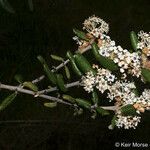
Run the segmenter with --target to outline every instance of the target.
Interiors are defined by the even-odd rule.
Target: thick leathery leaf
[[[59,89],[63,92],[67,92],[67,88],[65,86],[63,76],[62,74],[56,74],[57,81],[57,85]]]
[[[62,96],[64,100],[68,101],[72,103],[75,103],[75,98],[74,98],[69,95],[63,94],[63,96]]]
[[[34,84],[31,82],[25,82],[24,81],[23,86],[28,88],[36,92],[38,91],[38,87]]]
[[[92,100],[94,104],[98,104],[99,98],[97,93],[96,90],[93,90],[92,93]]]
[[[117,117],[118,116],[114,115],[111,121],[111,123],[108,128],[111,130],[113,130],[115,128],[116,124]]]
[[[77,66],[75,62],[73,54],[69,51],[67,51],[67,55],[66,53],[68,59],[69,59],[73,70],[80,78],[82,75],[82,73]]]
[[[54,73],[50,70],[44,58],[43,57],[39,55],[37,58],[41,63],[43,66],[45,72],[49,80],[52,84],[56,84],[56,77]]]
[[[51,58],[58,61],[63,61],[65,60],[61,57],[56,55],[51,55]]]
[[[23,82],[23,78],[20,74],[16,74],[14,77],[14,78],[18,83],[22,84]]]
[[[70,79],[70,72],[68,67],[66,65],[65,67],[65,71],[67,79]]]
[[[52,84],[56,84],[56,77],[54,73],[50,70],[47,64],[45,64],[43,65],[44,69],[44,70],[48,78]]]
[[[89,40],[84,32],[81,31],[77,29],[73,29],[73,32],[81,39],[86,40],[84,41],[89,41]]]
[[[38,57],[37,55],[37,59],[42,63],[40,64],[46,64],[46,62],[44,58],[40,55]]]
[[[103,56],[99,54],[98,49],[99,49],[96,43],[94,43],[96,42],[92,43],[92,52],[97,61],[100,62],[100,63],[103,67],[112,71],[115,71],[119,69],[118,65],[113,62],[114,61],[110,59]]]
[[[78,53],[76,54],[75,55],[75,63],[76,63],[78,68],[84,73],[92,71],[91,72],[94,74],[96,74],[96,72],[92,67],[88,61],[82,54]]]
[[[130,34],[131,45],[132,45],[134,51],[137,51],[137,48],[138,38],[135,32],[133,31],[131,31]]]
[[[135,109],[133,105],[129,104],[124,106],[121,108],[121,111],[122,115],[127,116],[133,116],[137,115],[136,109]]]
[[[17,95],[16,91],[15,93],[13,93],[4,99],[0,105],[0,111],[4,110],[9,104],[11,104],[16,97]]]
[[[91,103],[90,102],[80,98],[77,98],[75,99],[78,105],[84,108],[89,109],[91,108]]]
[[[106,110],[100,107],[98,107],[97,106],[96,111],[103,116],[108,115],[109,115],[109,112]]]
[[[57,102],[47,102],[49,103],[44,103],[44,106],[49,108],[53,108],[57,106]]]
[[[148,69],[142,68],[141,73],[143,77],[146,82],[150,82],[150,70]]]

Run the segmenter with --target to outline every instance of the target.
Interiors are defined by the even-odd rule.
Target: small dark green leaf
[[[75,99],[78,105],[87,109],[90,109],[91,107],[91,103],[90,102],[80,98],[77,98]]]
[[[16,97],[17,95],[16,91],[15,93],[12,94],[5,98],[0,105],[0,111],[4,110],[9,104],[11,104]]]
[[[51,58],[58,61],[63,61],[65,60],[61,57],[56,55],[51,55]]]
[[[75,103],[75,98],[74,98],[69,95],[64,94],[62,97],[63,97],[63,99],[68,101],[72,103]]]
[[[98,104],[99,98],[97,93],[96,90],[93,90],[92,95],[92,100],[94,104]]]
[[[14,77],[14,78],[18,83],[22,84],[23,82],[23,78],[20,74],[16,74]]]
[[[150,70],[148,69],[142,68],[141,73],[143,77],[146,82],[150,82]]]
[[[134,51],[137,51],[137,48],[138,38],[135,32],[133,31],[130,32],[130,37],[132,48],[133,46]]]
[[[28,88],[36,92],[38,91],[38,87],[34,84],[31,82],[25,82],[24,81],[23,86]]]
[[[37,59],[42,63],[40,64],[46,64],[46,62],[44,58],[40,55],[38,57],[37,55]]]
[[[57,106],[57,102],[50,102],[48,103],[44,103],[45,108],[46,107],[53,108]]]
[[[101,55],[100,55],[98,51],[99,49],[96,43],[94,43],[96,42],[92,43],[92,52],[97,61],[101,62],[100,63],[103,67],[112,71],[115,71],[119,69],[118,65],[113,62],[113,60],[112,60]]]
[[[47,64],[45,64],[43,65],[44,69],[44,70],[48,78],[52,84],[56,84],[56,77],[54,73],[50,70]]]
[[[66,76],[69,80],[70,78],[70,72],[68,67],[66,66],[65,65],[65,70]]]
[[[136,87],[134,90],[133,88],[133,91],[136,96],[140,96],[139,93],[139,92]]]
[[[68,59],[69,59],[73,70],[80,78],[82,75],[82,73],[77,66],[75,62],[73,54],[69,51],[67,51],[67,55],[66,53]]]
[[[118,116],[114,115],[111,121],[111,123],[108,128],[111,130],[113,130],[115,128],[117,117]]]
[[[80,38],[86,41],[90,41],[89,40],[84,32],[81,31],[77,29],[73,29],[73,32]]]
[[[56,74],[57,84],[58,88],[63,92],[67,92],[67,88],[65,86],[63,76],[62,74]]]
[[[108,112],[108,111],[100,107],[98,107],[97,106],[96,111],[103,116],[111,114]]]
[[[90,71],[94,74],[96,74],[96,72],[92,67],[89,62],[82,54],[78,53],[76,54],[75,55],[75,62],[77,66],[83,73],[90,72]]]
[[[133,105],[129,104],[127,105],[126,105],[121,108],[121,112],[123,116],[133,116],[137,115],[136,109],[135,109]]]
[[[50,70],[45,60],[42,56],[39,55],[37,58],[41,63],[43,66],[45,72],[48,78],[52,84],[56,84],[56,77],[54,73]]]

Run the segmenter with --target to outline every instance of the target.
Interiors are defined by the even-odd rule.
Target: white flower
[[[126,71],[122,68],[120,68],[120,72],[123,73]]]
[[[103,33],[108,33],[109,29],[109,25],[102,19],[98,17],[94,16],[92,16],[90,17],[84,21],[83,25],[85,26],[82,28],[86,30],[97,38]]]
[[[137,126],[140,121],[141,117],[137,116],[125,116],[117,115],[116,125],[118,128],[122,128],[123,126],[124,129],[128,129],[131,128],[136,129]]]
[[[110,44],[111,46],[115,46],[115,41],[111,41]]]
[[[150,45],[150,31],[149,33],[143,32],[145,31],[141,31],[138,33],[138,37],[140,41],[139,42],[137,45],[137,48],[142,49],[146,47],[148,47],[149,49]]]
[[[95,78],[92,72],[88,72],[87,74],[86,72],[86,76],[83,76],[82,79],[81,85],[84,86],[85,91],[87,91],[89,93],[93,91],[93,87],[95,84]]]

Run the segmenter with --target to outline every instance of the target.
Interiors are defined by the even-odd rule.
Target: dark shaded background
[[[13,79],[14,76],[17,72],[23,74],[24,78],[28,80],[31,80],[42,74],[40,63],[35,59],[38,54],[44,55],[51,65],[53,63],[50,58],[50,54],[52,53],[64,56],[68,49],[74,50],[77,48],[72,39],[73,34],[72,29],[74,27],[81,29],[83,20],[94,14],[101,17],[110,24],[110,29],[109,36],[125,48],[130,48],[129,33],[132,29],[137,32],[141,30],[150,31],[150,0],[67,0],[33,0],[34,6],[34,12],[29,11],[27,0],[8,0],[16,11],[16,14],[11,14],[0,8],[0,81],[7,83],[16,84]],[[142,122],[136,130],[120,130],[116,129],[112,131],[107,129],[111,117],[99,117],[95,120],[90,119],[90,115],[86,112],[81,116],[74,117],[72,108],[68,112],[68,107],[61,105],[52,110],[43,107],[42,102],[34,99],[30,96],[24,95],[19,95],[15,102],[8,107],[5,111],[1,112],[0,117],[0,121],[9,121],[13,120],[22,122],[0,123],[0,150],[24,150],[28,149],[43,150],[85,150],[99,150],[115,149],[115,142],[130,142],[150,143],[150,128],[149,113],[146,113],[143,117]],[[3,94],[0,91],[0,100],[8,93]],[[35,122],[37,119],[39,122]]]

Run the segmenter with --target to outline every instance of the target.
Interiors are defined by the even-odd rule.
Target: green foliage
[[[76,63],[78,68],[84,73],[92,71],[91,72],[94,74],[96,74],[96,72],[92,67],[88,61],[82,54],[78,53],[76,54],[75,55],[75,63]]]
[[[70,79],[71,75],[70,77],[70,72],[68,67],[65,65],[65,71],[67,79]]]
[[[72,103],[73,103],[77,102],[75,100],[75,98],[74,98],[69,95],[63,94],[63,96],[62,96],[64,100],[68,101]]]
[[[14,77],[14,78],[18,83],[22,84],[23,82],[23,78],[20,74],[16,74]]]
[[[117,65],[117,64],[114,63],[113,60],[110,59],[102,56],[99,54],[98,49],[99,49],[96,43],[94,43],[96,42],[92,43],[92,52],[97,61],[100,62],[100,63],[103,67],[112,71],[115,71],[119,69]]]
[[[138,38],[135,32],[133,31],[131,31],[130,34],[131,45],[132,45],[134,51],[137,51],[137,48]]]
[[[37,58],[41,63],[43,66],[45,72],[49,80],[52,84],[56,84],[56,77],[54,73],[50,70],[45,60],[42,56],[38,56]]]
[[[127,116],[133,116],[137,115],[136,109],[132,106],[134,105],[129,104],[124,106],[121,108],[121,111],[122,115]]]
[[[76,98],[75,100],[79,106],[84,107],[82,108],[90,109],[91,107],[91,103],[90,102],[80,98]]]
[[[97,106],[96,111],[103,116],[108,115],[109,115],[109,112],[106,110],[100,107],[98,107]]]
[[[92,100],[94,104],[98,104],[99,98],[97,93],[96,90],[93,90],[92,95]]]
[[[25,82],[24,81],[23,86],[28,88],[36,92],[38,91],[38,87],[34,84],[31,82]]]
[[[44,103],[44,106],[49,108],[53,108],[57,106],[57,102],[47,102],[49,103]]]
[[[46,64],[46,62],[44,58],[40,55],[38,57],[37,55],[37,59],[42,63],[40,64]]]
[[[63,92],[67,92],[67,88],[65,86],[63,76],[62,74],[56,74],[57,84],[58,88]]]
[[[150,82],[150,70],[145,68],[142,68],[141,73],[143,77],[146,82]]]
[[[73,29],[73,32],[81,39],[86,41],[90,41],[89,40],[84,32],[81,31],[77,29]]]
[[[0,111],[4,110],[8,105],[12,103],[15,98],[16,98],[17,94],[15,91],[14,93],[13,93],[4,99],[0,105]]]
[[[51,58],[58,61],[62,61],[63,63],[64,59],[62,57],[55,55],[51,55]]]
[[[111,123],[109,127],[109,129],[113,130],[115,128],[117,117],[118,116],[114,115],[111,121]]]
[[[75,62],[73,54],[69,51],[67,51],[67,55],[66,53],[68,60],[69,58],[72,68],[72,69],[76,75],[78,75],[80,78],[82,75],[82,73],[77,66]]]

